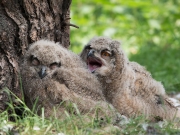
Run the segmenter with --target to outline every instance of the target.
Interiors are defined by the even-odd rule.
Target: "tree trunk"
[[[21,97],[20,86],[20,82],[19,65],[23,55],[28,47],[31,43],[40,39],[49,39],[60,43],[67,48],[68,48],[70,44],[69,39],[69,7],[71,3],[71,0],[1,0],[0,3],[0,109],[1,111],[5,109],[5,103],[8,99],[7,94],[2,90],[5,86],[19,97]]]

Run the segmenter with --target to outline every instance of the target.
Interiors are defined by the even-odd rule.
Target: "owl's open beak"
[[[38,72],[40,78],[42,79],[47,75],[46,70],[46,66],[42,66],[41,70]]]
[[[91,49],[88,54],[87,57],[87,64],[88,68],[91,72],[92,73],[96,72],[94,71],[96,70],[102,66],[102,64],[101,60],[94,55],[95,51],[92,49]]]

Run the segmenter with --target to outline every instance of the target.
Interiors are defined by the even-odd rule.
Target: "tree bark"
[[[71,3],[71,0],[1,0],[0,3],[0,111],[5,110],[5,103],[8,99],[7,94],[2,90],[5,86],[14,93],[21,98],[20,81],[19,65],[24,54],[26,50],[31,43],[40,39],[47,39],[52,40],[56,42],[60,42],[64,47],[68,48],[70,44],[69,37],[69,19],[70,21],[69,12],[69,7]]]

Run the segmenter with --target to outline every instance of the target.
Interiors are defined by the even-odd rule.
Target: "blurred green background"
[[[78,29],[71,27],[70,41],[71,39],[71,50],[76,53],[80,52],[85,44],[94,36],[107,36],[118,40],[122,42],[122,46],[131,61],[135,61],[146,67],[148,71],[150,71],[152,75],[156,80],[161,81],[164,85],[167,91],[180,91],[180,26],[180,0],[114,0],[72,0],[71,11],[71,23],[81,27]]]

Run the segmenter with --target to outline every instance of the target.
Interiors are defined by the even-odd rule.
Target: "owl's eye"
[[[50,64],[50,68],[51,70],[56,69],[56,68],[61,66],[61,63],[53,62],[55,63]]]
[[[33,57],[31,61],[32,65],[37,66],[40,64],[39,60],[38,59],[34,57],[34,59]]]
[[[105,50],[101,52],[101,56],[103,56],[110,57],[111,55],[111,53],[109,51]]]

